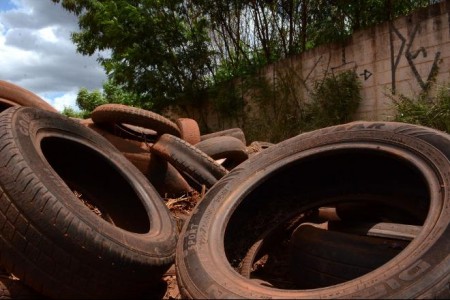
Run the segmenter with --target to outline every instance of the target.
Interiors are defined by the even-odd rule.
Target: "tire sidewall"
[[[102,243],[112,243],[118,247],[111,247],[111,257],[123,257],[129,262],[133,261],[139,264],[148,259],[153,260],[155,253],[160,253],[162,259],[168,259],[174,251],[169,249],[175,244],[175,229],[174,222],[156,190],[151,186],[142,174],[130,163],[103,137],[82,125],[56,113],[27,108],[19,108],[14,112],[11,130],[18,147],[28,165],[46,188],[68,212],[80,220],[80,230],[86,232],[86,240],[91,235],[93,249],[87,249],[94,252],[102,248]],[[110,162],[126,179],[133,187],[146,210],[151,223],[151,230],[145,234],[137,234],[124,230],[105,221],[94,214],[83,204],[76,197],[47,161],[41,149],[39,136],[43,136],[47,134],[79,143],[95,151]],[[40,226],[51,239],[62,241],[61,237],[62,233],[60,228],[57,228],[44,217],[33,214],[32,218],[38,217]],[[70,247],[78,246],[69,239],[59,245],[71,251]],[[166,252],[168,257],[163,257]],[[102,237],[100,242],[98,236]],[[147,256],[150,250],[151,255]]]
[[[244,162],[219,181],[206,195],[184,227],[182,233],[183,239],[179,239],[176,259],[181,289],[186,297],[201,298],[265,298],[269,297],[282,298],[383,298],[387,297],[402,298],[416,298],[420,296],[433,296],[441,290],[446,289],[448,277],[449,243],[448,237],[450,233],[447,227],[450,213],[449,196],[450,181],[449,166],[450,144],[448,136],[438,131],[423,127],[400,123],[388,122],[354,122],[348,124],[326,128],[297,136],[273,146]],[[226,226],[233,212],[253,187],[270,175],[272,171],[296,160],[327,147],[332,148],[337,145],[353,141],[363,141],[397,147],[418,156],[436,172],[436,179],[442,180],[442,189],[437,191],[441,195],[431,200],[430,216],[425,223],[423,232],[395,260],[396,264],[389,262],[378,269],[357,279],[338,285],[322,289],[301,291],[272,289],[253,284],[233,270],[226,258],[223,242]]]

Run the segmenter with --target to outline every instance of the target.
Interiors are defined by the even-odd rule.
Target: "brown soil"
[[[170,211],[177,222],[178,230],[180,233],[184,222],[185,222],[196,205],[203,197],[205,193],[205,189],[204,187],[201,193],[195,191],[177,198],[172,198],[168,197],[164,198],[166,205]],[[163,299],[180,299],[182,298],[177,284],[175,266],[173,265],[164,275],[162,279],[166,282],[167,286],[166,288],[166,292],[162,298]]]

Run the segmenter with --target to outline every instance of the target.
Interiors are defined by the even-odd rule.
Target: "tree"
[[[61,112],[64,114],[71,117],[88,118],[96,107],[104,104],[111,103],[123,104],[131,106],[141,107],[148,110],[152,109],[152,102],[141,103],[140,98],[137,94],[125,91],[116,84],[111,81],[108,81],[103,84],[103,91],[95,90],[91,92],[84,88],[80,89],[77,96],[76,103],[80,109],[79,113],[70,108],[66,108]]]
[[[207,24],[201,16],[197,16],[187,1],[178,0],[52,0],[78,16],[80,31],[72,34],[72,38],[79,52],[85,55],[91,55],[100,50],[110,50],[111,57],[100,57],[99,61],[106,71],[110,79],[125,90],[138,94],[141,106],[146,106],[150,101],[155,109],[182,99],[186,92],[201,90],[206,87],[206,81],[210,62],[208,45]]]
[[[124,90],[139,95],[134,105],[156,109],[175,103],[190,103],[202,100],[210,88],[228,81],[233,78],[251,75],[263,66],[322,44],[344,40],[355,30],[377,24],[405,14],[436,1],[422,0],[236,0],[52,0],[78,16],[80,31],[73,33],[72,38],[81,54],[91,55],[100,50],[110,50],[112,56],[99,59],[112,82]],[[93,94],[91,100],[96,102]]]

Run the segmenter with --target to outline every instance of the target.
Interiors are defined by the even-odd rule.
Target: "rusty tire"
[[[180,138],[167,134],[163,134],[151,148],[152,153],[156,154],[166,160],[183,174],[187,174],[190,177],[198,184],[210,188],[222,177],[229,172],[226,169],[216,162],[210,157],[200,150]]]
[[[222,159],[226,159],[222,165],[228,169],[228,170],[232,169],[247,159],[248,159],[248,155],[246,150],[246,146],[238,139],[231,136],[219,136],[204,140],[196,144],[195,146],[215,160]]]
[[[179,118],[175,121],[180,131],[181,138],[186,141],[192,145],[196,145],[201,140],[200,136],[200,130],[198,124],[194,119],[186,118]]]
[[[425,127],[395,122],[354,122],[305,133],[277,144],[250,158],[225,176],[210,189],[184,226],[177,247],[176,259],[177,279],[182,295],[187,298],[309,298],[448,298],[450,294],[448,284],[450,277],[449,253],[450,243],[450,175],[450,137],[445,133]],[[362,192],[383,197],[400,196],[409,199],[411,206],[423,207],[427,215],[421,222],[422,229],[403,251],[386,263],[364,275],[337,285],[326,286],[319,289],[281,288],[258,285],[238,273],[239,264],[247,251],[264,232],[284,221],[290,216],[294,217],[312,208],[334,205],[326,199]]]
[[[105,104],[97,107],[92,113],[91,117],[95,124],[127,124],[142,127],[156,131],[159,136],[166,133],[180,137],[180,132],[176,124],[163,116],[151,111],[120,104]]]
[[[57,110],[44,100],[32,92],[28,90],[14,84],[10,83],[6,81],[0,80],[0,111],[8,108],[12,106],[23,106],[39,108],[45,110],[56,112]]]
[[[59,114],[29,107],[16,107],[5,110],[0,116],[0,126],[2,134],[0,138],[0,220],[1,224],[0,245],[2,253],[0,261],[5,270],[14,274],[39,293],[52,298],[122,298],[145,293],[150,286],[159,282],[160,277],[173,262],[177,231],[174,221],[157,192],[143,175],[116,149],[103,137],[82,125]]]
[[[242,129],[240,128],[229,128],[231,129],[227,129],[214,132],[202,135],[201,136],[201,141],[220,136],[231,136],[236,138],[240,140],[245,146],[246,144],[246,140],[245,135]]]

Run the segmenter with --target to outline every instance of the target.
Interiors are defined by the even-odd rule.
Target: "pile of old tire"
[[[115,147],[98,133],[79,123],[58,113],[34,107],[13,105],[0,113],[0,265],[39,295],[52,298],[136,298],[148,296],[154,291],[154,286],[160,284],[161,275],[173,264],[177,233],[174,221],[158,192],[138,169]]]
[[[93,112],[90,120],[81,121],[87,126],[103,135],[119,149],[149,180],[157,189],[161,195],[174,197],[181,194],[210,188],[222,177],[249,157],[249,149],[252,149],[252,154],[257,153],[263,149],[249,148],[246,144],[244,133],[239,127],[207,134],[201,135],[198,123],[192,118],[179,118],[174,122],[154,112],[121,104],[105,104],[97,107]]]
[[[450,265],[448,261],[450,209],[450,135],[417,125],[391,122],[355,122],[304,133],[277,144],[255,141],[247,145],[244,133],[238,127],[202,135],[196,121],[189,118],[169,119],[150,111],[119,104],[97,106],[89,120],[74,120],[61,115],[33,93],[0,80],[0,298],[161,298],[164,288],[161,277],[174,267],[181,297],[194,299],[257,298],[449,298]],[[176,196],[200,191],[204,196],[179,229],[162,196]]]
[[[161,277],[174,262],[175,246],[179,231],[161,196],[174,196],[212,188],[217,181],[242,162],[271,145],[259,141],[247,146],[242,129],[235,128],[202,135],[195,119],[180,118],[173,122],[153,112],[120,104],[110,104],[99,106],[88,120],[73,119],[63,116],[35,94],[11,83],[0,81],[0,162],[0,216],[1,226],[0,249],[0,266],[6,270],[0,277],[0,299],[30,298],[112,298],[160,296]]]
[[[177,246],[176,261],[177,278],[182,297],[191,299],[268,298],[300,298],[307,299],[332,298],[449,298],[450,265],[449,261],[450,237],[450,135],[426,127],[394,122],[354,122],[301,134],[272,146],[246,160],[221,178],[206,194],[183,227]]]

